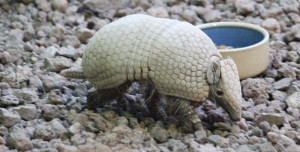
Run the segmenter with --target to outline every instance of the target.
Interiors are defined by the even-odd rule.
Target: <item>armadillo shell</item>
[[[100,29],[90,40],[84,53],[82,65],[84,74],[92,85],[99,89],[103,89],[116,87],[129,80],[137,80],[146,79],[150,81],[160,93],[180,97],[191,100],[198,101],[203,101],[208,97],[209,91],[209,87],[206,81],[205,73],[209,58],[213,55],[221,57],[211,39],[199,29],[188,23],[175,20],[158,18],[140,14],[138,15],[129,15],[111,23]]]

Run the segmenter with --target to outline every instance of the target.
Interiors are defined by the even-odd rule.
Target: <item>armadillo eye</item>
[[[216,92],[216,93],[218,96],[222,96],[224,93],[221,89],[217,89]]]

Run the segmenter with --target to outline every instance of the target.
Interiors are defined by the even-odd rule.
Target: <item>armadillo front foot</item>
[[[202,127],[201,121],[199,117],[195,111],[195,107],[194,106],[190,104],[190,101],[180,98],[173,97],[167,96],[168,103],[172,103],[167,107],[168,113],[172,114],[173,115],[179,119],[180,125],[183,131],[192,131],[192,129],[198,129]]]

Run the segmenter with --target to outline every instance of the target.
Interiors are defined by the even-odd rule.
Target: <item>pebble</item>
[[[255,2],[248,0],[236,0],[235,2],[235,6],[237,10],[237,13],[240,14],[244,15],[249,14],[255,11]]]
[[[273,85],[274,89],[279,90],[285,90],[292,84],[290,83],[294,80],[291,78],[284,78],[280,80],[273,83]]]
[[[16,149],[20,151],[27,151],[33,149],[33,145],[30,139],[26,134],[19,131],[14,131],[10,133],[7,137],[7,145],[11,148]]]
[[[222,15],[220,11],[216,10],[212,10],[210,11],[209,11],[203,15],[203,18],[205,22],[217,22],[221,20],[222,19]]]
[[[0,99],[0,105],[3,106],[18,105],[19,103],[19,99],[15,96],[11,94],[9,95],[1,96]]]
[[[261,24],[262,27],[267,29],[270,34],[272,35],[276,33],[280,33],[281,32],[281,28],[279,23],[276,19],[272,18],[267,18],[269,19],[264,20]]]
[[[159,126],[161,125],[156,124],[151,130],[150,132],[151,136],[159,142],[166,142],[168,139],[168,135],[169,137],[167,130],[161,127]]]
[[[6,127],[10,127],[20,122],[21,118],[18,114],[12,112],[7,110],[4,108],[0,108],[0,124]]]
[[[268,90],[268,86],[265,80],[263,79],[255,78],[257,79],[250,78],[246,78],[248,79],[244,80],[241,82],[242,88],[243,97],[247,100],[251,98],[255,103],[256,104],[260,104],[265,102],[269,97],[267,90]]]
[[[149,15],[156,17],[164,18],[168,18],[169,16],[168,12],[167,11],[164,7],[153,7],[149,9],[146,11],[150,14]]]
[[[218,135],[211,135],[207,137],[207,141],[210,143],[212,143],[216,145],[216,146],[220,146],[220,147],[224,148],[229,146],[229,140],[225,138]]]
[[[274,124],[278,126],[279,125],[283,125],[281,124],[287,123],[287,121],[283,115],[281,114],[274,114],[266,113],[262,113],[260,117],[258,117],[257,121],[256,119],[256,124],[258,124],[263,121],[266,121],[270,123],[270,124]]]
[[[58,146],[58,150],[64,152],[78,152],[78,148],[76,146],[72,146],[63,144],[61,144]]]
[[[68,131],[62,123],[60,119],[56,118],[53,119],[49,122],[54,133],[60,137],[64,137],[69,133]]]
[[[284,135],[279,134],[272,132],[268,132],[267,135],[268,139],[273,143],[279,143],[285,146],[295,145],[295,142],[291,139]]]
[[[50,104],[46,104],[42,106],[42,114],[46,120],[52,120],[53,118],[57,118],[61,117],[61,112],[59,108],[58,107],[58,106]]]
[[[183,151],[187,151],[187,146],[181,141],[179,140],[171,139],[164,145],[171,151],[178,151],[176,152]]]
[[[271,142],[267,142],[259,145],[259,150],[262,152],[266,152],[275,151],[273,152],[277,151],[274,147]]]
[[[91,38],[95,33],[95,31],[93,30],[91,30],[87,28],[81,28],[83,29],[79,29],[75,34],[78,39],[81,43],[87,43],[89,38]]]
[[[68,1],[66,0],[53,0],[52,5],[54,8],[55,9],[61,12],[65,12],[68,6]]]
[[[285,101],[286,101],[287,106],[292,108],[296,108],[300,109],[300,92],[296,92],[294,93],[288,97],[287,98]]]
[[[25,104],[27,105],[20,106],[13,108],[13,111],[17,111],[15,112],[19,113],[20,117],[25,120],[27,120],[27,121],[36,119],[38,116],[38,111],[36,105],[32,104]]]
[[[83,127],[79,122],[75,122],[74,124],[69,127],[69,131],[73,134],[77,134],[81,133],[81,132],[84,128]]]

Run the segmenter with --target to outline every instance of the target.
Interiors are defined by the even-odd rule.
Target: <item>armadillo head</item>
[[[226,110],[232,120],[237,120],[241,118],[241,106],[242,102],[241,89],[237,68],[233,60],[229,58],[227,59],[221,59],[217,57],[213,56],[210,60],[207,70],[207,82],[209,83],[210,87],[210,100],[214,101],[216,103]]]

